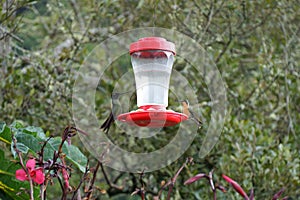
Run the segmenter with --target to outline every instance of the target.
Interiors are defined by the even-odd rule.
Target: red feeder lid
[[[176,52],[175,51],[175,47],[174,43],[170,42],[163,38],[159,37],[146,37],[140,39],[136,42],[130,44],[130,51],[129,49],[130,54],[131,54],[138,51],[151,50],[163,50],[172,52],[175,56]]]
[[[161,127],[174,126],[182,121],[187,120],[188,116],[182,113],[178,113],[171,110],[156,110],[155,106],[149,106],[138,109],[137,111],[121,114],[116,118],[120,121],[134,126],[149,127]]]

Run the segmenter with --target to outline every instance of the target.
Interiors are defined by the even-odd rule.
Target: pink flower
[[[202,173],[198,174],[196,176],[192,177],[184,182],[184,185],[190,184],[196,181],[197,181],[202,178],[207,178],[207,175]]]
[[[279,199],[279,198],[282,194],[284,192],[284,188],[282,188],[273,196],[272,200],[275,200]]]
[[[38,184],[42,184],[44,182],[45,178],[44,174],[43,173],[43,169],[41,168],[36,168],[35,170],[35,166],[36,164],[34,159],[29,159],[26,164],[26,167],[29,173],[32,180]],[[21,181],[29,180],[29,179],[25,171],[26,170],[20,169],[19,168],[16,172],[16,179],[20,180]]]
[[[242,196],[245,198],[243,199],[249,200],[249,198],[247,194],[246,193],[238,183],[229,177],[223,174],[222,176],[224,180],[231,184],[236,191]]]

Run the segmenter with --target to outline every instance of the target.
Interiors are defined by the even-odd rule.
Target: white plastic
[[[135,78],[137,94],[137,107],[153,105],[158,105],[162,106],[166,108],[168,105],[168,94],[170,77],[174,60],[174,56],[172,52],[159,50],[150,50],[146,51],[142,51],[136,52],[131,55],[131,60],[133,67]]]

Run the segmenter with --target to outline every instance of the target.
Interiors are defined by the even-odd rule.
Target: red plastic
[[[129,124],[129,125],[145,127],[161,127],[174,126],[179,123],[183,121],[188,119],[188,116],[182,113],[178,113],[171,110],[167,110],[162,106],[150,105],[146,105],[148,106],[143,106],[139,109],[128,113],[121,114],[116,118],[120,121]]]
[[[138,41],[131,44],[130,45],[130,51],[129,49],[130,54],[134,53],[135,52],[147,50],[163,50],[172,52],[175,56],[176,52],[175,51],[175,47],[174,43],[170,42],[163,38],[159,37],[145,37],[147,38],[142,38],[138,40]]]

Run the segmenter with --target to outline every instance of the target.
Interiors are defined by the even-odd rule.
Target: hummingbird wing
[[[111,111],[109,116],[101,126],[100,129],[104,129],[102,130],[105,131],[107,134],[109,130],[111,125],[114,121],[114,119],[113,112]]]
[[[118,96],[112,98],[112,109],[109,115],[109,116],[101,126],[100,129],[103,129],[107,134],[111,126],[114,122],[115,120],[115,116],[116,116],[122,113],[121,111],[122,111],[120,103],[118,98],[120,97]]]
[[[122,95],[130,93],[132,91],[126,91],[128,92],[118,93],[114,93],[111,95],[112,107],[111,111],[109,116],[101,126],[100,129],[103,129],[107,134],[112,124],[113,122],[114,124],[115,119],[118,115],[122,113],[122,106],[120,102],[119,101],[119,97]]]
[[[202,122],[199,118],[199,117],[196,116],[194,112],[190,109],[189,110],[190,114],[190,118],[200,127],[201,127],[203,123]]]

